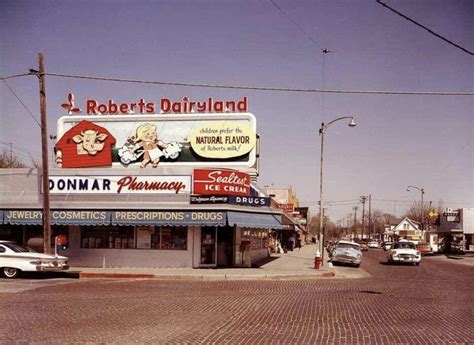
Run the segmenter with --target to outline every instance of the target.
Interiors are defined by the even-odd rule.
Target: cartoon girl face
[[[137,128],[137,139],[143,141],[153,141],[157,139],[157,133],[156,131],[157,127],[153,125],[148,123],[143,125],[142,125]]]
[[[152,141],[156,140],[157,136],[157,134],[155,130],[151,129],[147,131],[146,131],[143,136],[143,140],[146,141]]]

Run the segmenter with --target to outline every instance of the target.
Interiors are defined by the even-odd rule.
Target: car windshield
[[[34,250],[28,247],[20,245],[13,243],[2,243],[4,246],[12,250],[13,251],[18,253],[23,252],[35,252]]]
[[[394,250],[395,249],[415,249],[415,245],[413,243],[407,242],[398,242],[393,245]]]
[[[360,248],[356,245],[355,245],[347,243],[340,243],[338,244],[337,245],[337,249],[341,248],[342,249],[353,249],[357,250]]]

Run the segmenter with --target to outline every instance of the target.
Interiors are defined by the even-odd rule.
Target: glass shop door
[[[216,235],[217,227],[201,227],[201,248],[200,263],[200,267],[216,267],[217,265],[216,255],[217,251],[217,246]]]

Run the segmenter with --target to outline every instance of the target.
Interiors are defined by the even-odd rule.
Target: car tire
[[[354,266],[355,268],[359,268],[360,266],[360,264],[354,264]]]
[[[3,267],[1,271],[4,277],[8,279],[14,279],[19,277],[21,272],[19,269],[15,268],[7,267]]]
[[[415,265],[418,266],[420,265],[420,262],[416,262]]]

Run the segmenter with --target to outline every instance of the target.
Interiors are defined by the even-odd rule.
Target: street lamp
[[[319,130],[320,139],[321,143],[320,147],[321,151],[320,158],[320,201],[319,205],[320,215],[320,222],[319,245],[319,250],[321,254],[322,261],[322,265],[324,265],[324,225],[323,202],[323,165],[324,135],[329,126],[335,122],[341,120],[346,119],[350,119],[350,122],[348,124],[349,127],[355,127],[356,125],[353,117],[347,116],[343,116],[345,117],[340,117],[335,119],[331,121],[326,124],[323,121]]]
[[[411,191],[410,188],[417,189],[419,192],[420,190],[421,198],[421,232],[423,238],[424,222],[424,208],[423,201],[424,189],[416,186],[408,186],[406,191]]]

